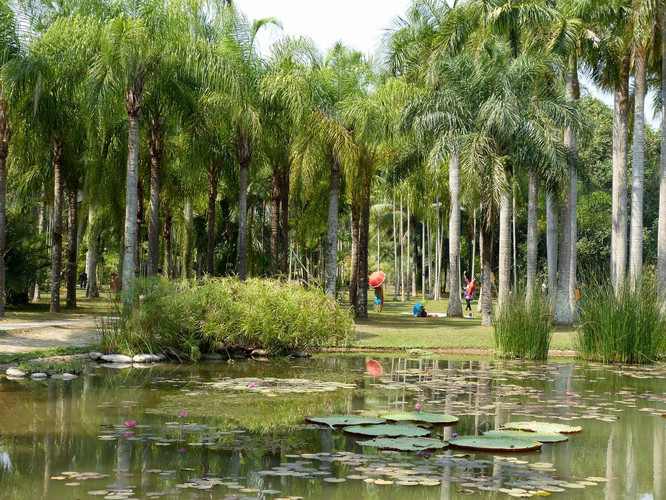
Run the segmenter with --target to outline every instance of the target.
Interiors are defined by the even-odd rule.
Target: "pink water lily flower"
[[[576,396],[576,393],[574,392],[567,392],[566,395],[571,397],[572,396]]]
[[[133,421],[127,421],[123,424],[127,427],[133,427],[137,425],[137,421],[131,420]]]
[[[124,437],[129,438],[131,438],[135,437],[135,433],[133,432],[126,432],[125,434],[124,432]]]
[[[252,388],[256,387],[256,383],[255,382],[251,382],[248,387],[251,388]]]
[[[421,406],[420,403],[415,403],[414,406],[415,409],[419,411],[421,410]]]
[[[188,414],[184,412],[182,412],[178,414],[179,419],[180,418],[184,418],[188,416]]]
[[[182,447],[181,447],[177,449],[177,452],[181,453],[186,451],[186,449]]]

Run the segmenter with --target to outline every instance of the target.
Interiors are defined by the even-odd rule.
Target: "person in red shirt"
[[[465,311],[472,311],[471,302],[474,298],[476,288],[475,283],[475,277],[471,281],[467,278],[466,273],[463,273],[464,277],[466,281],[466,286],[465,290],[464,297],[466,301],[466,306]]]

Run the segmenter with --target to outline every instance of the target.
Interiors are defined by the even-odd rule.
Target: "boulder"
[[[254,357],[267,357],[270,355],[268,351],[264,349],[255,349],[251,352],[251,356]]]
[[[70,380],[78,378],[78,376],[73,374],[67,373],[64,373],[60,374],[55,374],[50,377],[53,379],[66,380]]]
[[[132,363],[132,357],[120,354],[109,354],[101,356],[100,360],[110,363]]]
[[[103,353],[97,352],[90,352],[88,355],[90,359],[94,360],[98,360],[103,357]]]
[[[48,376],[46,373],[38,372],[36,373],[31,374],[31,378],[37,380],[43,380],[49,377]]]
[[[163,360],[163,355],[147,354],[138,354],[132,357],[132,362],[137,363],[151,363],[158,362]]]
[[[25,377],[27,374],[23,371],[13,367],[6,369],[6,374],[8,377],[21,378]]]

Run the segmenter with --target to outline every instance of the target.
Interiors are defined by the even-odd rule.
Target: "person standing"
[[[475,277],[470,281],[467,277],[465,271],[463,274],[466,281],[466,286],[465,290],[464,297],[466,301],[466,306],[465,311],[472,311],[471,305],[471,301],[474,300],[475,288],[476,290],[475,281]]]

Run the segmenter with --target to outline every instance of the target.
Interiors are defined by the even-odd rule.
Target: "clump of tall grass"
[[[295,282],[284,282],[275,280],[251,279],[243,283],[233,277],[196,281],[178,281],[154,280],[139,282],[135,288],[137,296],[133,307],[128,300],[119,312],[118,321],[103,326],[103,345],[108,351],[132,353],[141,352],[162,352],[170,356],[195,360],[204,352],[232,352],[264,349],[271,354],[280,355],[319,347],[348,344],[353,330],[353,322],[349,311],[340,308],[335,301],[316,288],[306,288]]]
[[[609,282],[586,287],[581,298],[581,316],[575,343],[580,356],[587,359],[607,363],[650,363],[663,356],[666,345],[666,321],[661,313],[655,281],[651,279],[645,279],[640,290],[632,290],[629,284],[622,285],[616,294]]]
[[[553,331],[551,309],[547,299],[535,291],[530,300],[526,299],[525,292],[511,294],[493,321],[495,345],[499,356],[509,358],[521,358],[533,360],[543,360],[547,359]]]

